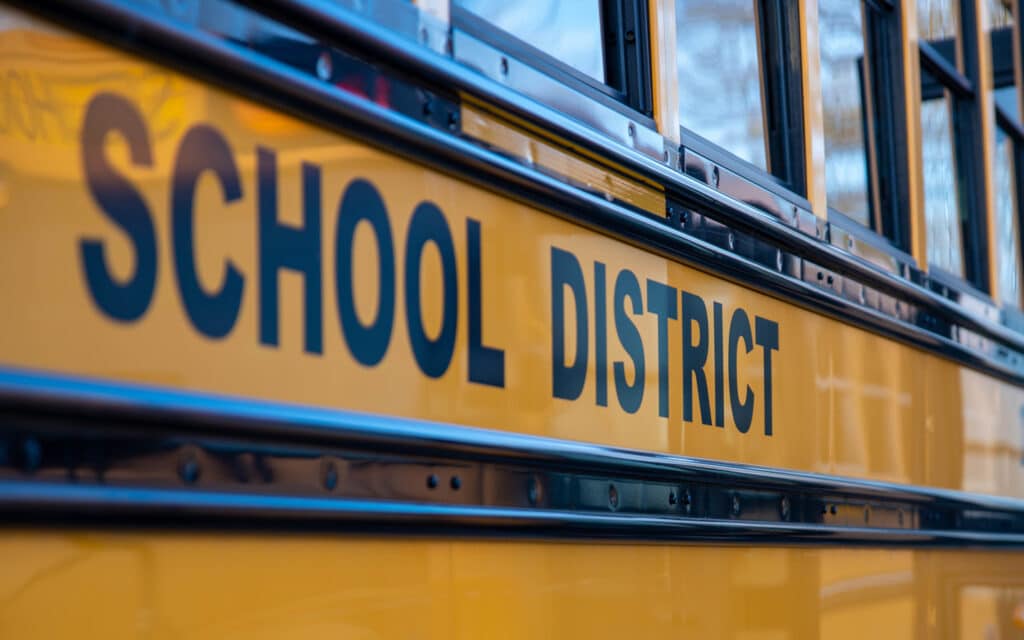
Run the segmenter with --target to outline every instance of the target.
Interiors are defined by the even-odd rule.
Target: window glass
[[[925,219],[927,231],[927,249],[929,265],[938,267],[961,277],[965,275],[961,226],[960,187],[957,176],[951,112],[952,100],[947,90],[942,97],[922,102],[921,109],[923,170],[925,203]]]
[[[927,40],[934,46],[948,59],[950,63],[960,68],[958,51],[959,15],[954,0],[917,0],[919,37],[923,40]]]
[[[1019,108],[1018,110],[1016,87],[1012,86],[1002,87],[994,90],[995,101],[1004,113],[1016,121],[1020,121]]]
[[[754,0],[676,0],[676,15],[678,39],[676,52],[680,95],[679,106],[682,126],[764,170],[768,169],[765,133],[761,60]]]
[[[996,29],[1012,26],[1013,22],[1011,10],[1011,0],[988,0],[991,28]]]
[[[606,82],[603,46],[600,0],[574,0],[570,1],[548,0],[455,0],[455,4],[459,5],[519,39],[570,66],[602,82]]]
[[[819,0],[820,49],[822,74],[821,83],[825,138],[826,186],[828,205],[870,227],[869,167],[865,107],[867,70],[865,56],[864,19],[861,2],[848,0]]]
[[[1020,275],[1022,271],[1020,245],[1018,206],[1016,199],[1016,181],[1014,169],[1014,142],[1001,128],[996,127],[996,163],[995,167],[996,193],[996,214],[998,281],[998,290],[1002,301],[1020,307]]]

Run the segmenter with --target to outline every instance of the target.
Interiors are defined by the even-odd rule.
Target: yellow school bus
[[[0,638],[674,637],[767,638],[1006,638],[1024,635],[1024,334],[1020,214],[1024,168],[1021,0],[113,0],[0,2]]]

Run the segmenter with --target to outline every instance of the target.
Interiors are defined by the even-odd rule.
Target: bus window
[[[939,96],[922,102],[921,110],[923,174],[928,263],[961,277],[965,276],[963,244],[961,238],[960,184],[958,180],[953,137],[952,101],[947,91]]]
[[[676,0],[677,45],[676,52],[680,92],[679,111],[681,125],[762,170],[768,170],[769,164],[766,139],[762,58],[759,46],[757,13],[754,0]]]
[[[821,83],[825,141],[827,204],[865,226],[872,227],[870,198],[869,126],[871,111],[868,107],[869,88],[866,83],[870,76],[865,55],[864,18],[864,5],[846,0],[819,0],[820,49],[822,74]]]
[[[577,70],[602,83],[606,82],[604,51],[603,46],[601,8],[599,0],[575,0],[571,2],[561,2],[557,0],[525,0],[514,2],[503,0],[454,0],[457,4],[502,30]]]
[[[454,32],[463,32],[552,79],[558,86],[601,102],[617,110],[626,107],[631,116],[652,116],[649,39],[647,35],[647,6],[645,0],[576,0],[569,2],[554,0],[524,0],[516,3],[503,0],[453,0],[451,18]],[[545,89],[525,84],[516,87],[528,93],[535,90],[543,96]],[[579,103],[578,95],[568,99]]]
[[[1021,126],[1017,88],[1014,83],[1014,57],[1012,53],[1012,33],[1014,18],[1009,0],[989,0],[995,112],[995,205],[997,278],[999,297],[1003,303],[1021,308],[1021,277],[1022,271],[1020,221],[1020,154],[1024,152],[1024,130]]]
[[[973,0],[918,0],[921,74],[921,119],[924,201],[928,265],[958,276],[983,291],[989,291],[987,222],[984,213],[988,205],[983,173],[985,148],[982,124],[981,72],[980,55],[982,43],[973,17],[966,19],[959,14],[961,9],[973,16],[977,8]]]
[[[963,59],[959,40],[959,14],[954,0],[917,0],[918,18],[918,28],[920,40],[928,43],[952,65],[958,69],[963,69]]]
[[[908,218],[900,194],[906,191],[906,163],[899,137],[905,117],[898,6],[867,1],[819,0],[818,7],[821,61],[821,81],[825,150],[826,196],[831,218],[836,211],[883,236],[898,249],[907,249],[909,242]]]

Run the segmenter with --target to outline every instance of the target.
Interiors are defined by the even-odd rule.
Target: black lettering
[[[607,406],[607,326],[606,277],[606,265],[595,260],[594,268],[595,352],[595,360],[596,402],[597,406]]]
[[[708,320],[706,306],[702,298],[683,290],[682,295],[683,407],[683,420],[689,422],[693,422],[693,382],[696,381],[702,424],[711,425],[708,386],[704,369],[708,354]],[[693,343],[693,326],[695,322],[699,332],[699,342]]]
[[[589,338],[588,334],[586,290],[580,263],[574,255],[558,248],[551,247],[551,268],[552,342],[552,384],[554,397],[573,400],[579,397],[584,387],[588,362],[588,350]],[[576,352],[571,365],[566,365],[565,340],[565,290],[567,286],[573,296],[576,330]]]
[[[481,226],[479,221],[467,218],[468,295],[469,321],[468,379],[472,382],[498,387],[504,387],[505,375],[505,363],[503,350],[483,345],[481,247]]]
[[[377,189],[369,181],[358,179],[350,183],[343,194],[338,211],[338,220],[335,237],[335,284],[340,323],[347,347],[357,362],[364,366],[374,366],[382,360],[389,347],[394,323],[396,296],[395,252],[392,231],[385,205]],[[359,223],[365,221],[374,232],[377,246],[378,298],[375,319],[367,325],[362,324],[356,311],[354,297],[353,248],[355,233]]]
[[[772,376],[771,351],[779,349],[778,323],[755,316],[756,342],[763,350],[764,409],[765,435],[771,436],[773,427],[772,423],[773,405]]]
[[[152,217],[141,195],[125,177],[115,171],[105,154],[105,143],[109,134],[116,132],[126,140],[132,164],[151,167],[153,162],[148,130],[142,117],[133,105],[126,100],[113,94],[101,93],[94,97],[87,106],[81,133],[82,159],[86,183],[92,197],[104,214],[126,234],[131,242],[135,258],[135,273],[125,282],[118,282],[108,269],[105,245],[98,239],[83,239],[80,244],[80,255],[89,291],[95,304],[108,316],[122,322],[135,321],[145,314],[153,297],[157,275],[157,256],[156,233]]]
[[[231,151],[223,137],[209,125],[198,125],[187,132],[179,145],[172,178],[171,206],[172,248],[179,292],[190,321],[199,332],[211,338],[222,338],[231,332],[239,314],[244,287],[244,278],[230,260],[226,261],[220,291],[209,293],[204,290],[199,280],[195,265],[194,244],[194,200],[197,183],[204,172],[209,171],[218,178],[226,204],[241,199],[242,193],[239,176]]]
[[[274,347],[278,344],[278,312],[279,302],[278,271],[282,269],[294,270],[304,275],[305,337],[305,350],[310,353],[322,354],[321,198],[321,177],[319,166],[306,163],[302,164],[303,204],[303,226],[298,228],[278,223],[276,153],[260,146],[257,150],[258,205],[259,230],[260,342]]]
[[[630,270],[621,270],[617,276],[614,289],[615,324],[620,343],[629,355],[633,363],[634,379],[632,386],[626,382],[625,362],[618,361],[614,362],[614,379],[620,406],[628,413],[636,413],[641,406],[644,394],[645,372],[645,357],[641,337],[639,332],[627,313],[624,304],[627,298],[631,302],[632,314],[637,315],[643,314],[643,305],[639,283],[635,275]]]
[[[742,433],[747,433],[751,425],[754,407],[754,395],[749,385],[746,386],[744,400],[740,401],[738,379],[737,349],[740,339],[744,344],[745,352],[749,354],[753,348],[750,323],[746,312],[741,308],[737,308],[733,313],[730,324],[728,344],[730,404],[734,423],[737,429]]]
[[[723,308],[721,303],[716,301],[713,305],[714,343],[715,389],[714,393],[715,409],[715,426],[724,428],[724,373],[723,350]]]
[[[409,226],[405,256],[404,275],[407,326],[414,356],[421,371],[429,377],[438,378],[447,371],[454,353],[458,314],[457,270],[453,240],[447,221],[441,211],[434,203],[426,201],[420,203],[414,211]],[[443,284],[441,329],[437,338],[432,340],[427,335],[423,325],[420,284],[423,250],[428,242],[434,243],[440,254]]]
[[[658,369],[659,413],[660,417],[667,417],[669,412],[669,396],[668,392],[669,374],[668,343],[668,320],[678,318],[677,290],[673,287],[647,279],[647,310],[657,315],[658,319]]]

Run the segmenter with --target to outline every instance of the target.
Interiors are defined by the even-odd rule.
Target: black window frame
[[[977,30],[977,8],[975,0],[958,0],[959,13],[958,34],[961,44],[963,72],[951,60],[950,50],[955,51],[955,43],[951,38],[932,42],[919,38],[919,55],[921,70],[921,101],[938,98],[948,90],[952,104],[951,123],[961,220],[961,236],[964,270],[963,280],[982,292],[991,293],[990,285],[987,205],[984,175],[980,175],[984,162],[986,142],[983,135],[983,114],[977,88],[983,86],[980,65],[981,44]],[[929,271],[943,269],[929,264]],[[958,274],[948,274],[960,279]]]
[[[653,127],[653,94],[650,63],[651,53],[647,2],[643,0],[600,0],[601,24],[605,82],[591,76],[558,59],[551,54],[526,42],[453,1],[450,6],[451,27],[483,42],[515,60],[533,68],[562,84],[617,111]]]
[[[802,57],[799,3],[786,0],[751,0],[757,3],[758,30],[764,107],[763,120],[768,169],[764,170],[705,138],[680,122],[681,153],[688,149],[766,190],[803,203],[807,192],[807,181],[804,142],[805,138],[802,77]],[[677,40],[685,38],[685,30],[677,30]],[[678,91],[682,93],[687,89],[680,84]]]
[[[876,237],[879,244],[906,259],[911,245],[910,210],[910,153],[907,130],[909,100],[905,88],[903,45],[902,41],[903,19],[901,5],[891,0],[858,0],[863,8],[864,20],[862,24],[868,79],[863,76],[864,65],[859,65],[862,121],[867,165],[867,195],[869,206],[869,225],[863,225],[841,210],[828,206],[829,220],[848,230],[866,231]]]
[[[1024,267],[1024,202],[1024,125],[1020,118],[1020,104],[1022,88],[1016,84],[1015,62],[1024,65],[1024,61],[1018,61],[1015,56],[1013,43],[1014,37],[1024,38],[1024,26],[1018,16],[1014,15],[1014,26],[990,30],[989,36],[992,56],[993,90],[1011,86],[1016,87],[1018,94],[1018,112],[1015,116],[1006,112],[998,102],[993,101],[995,112],[995,126],[1010,138],[1013,149],[1012,169],[1015,190],[1018,238],[1019,248],[1022,254],[1022,267]],[[1024,284],[1024,270],[1017,275]],[[1020,309],[1022,304],[1018,301],[1013,307]]]

